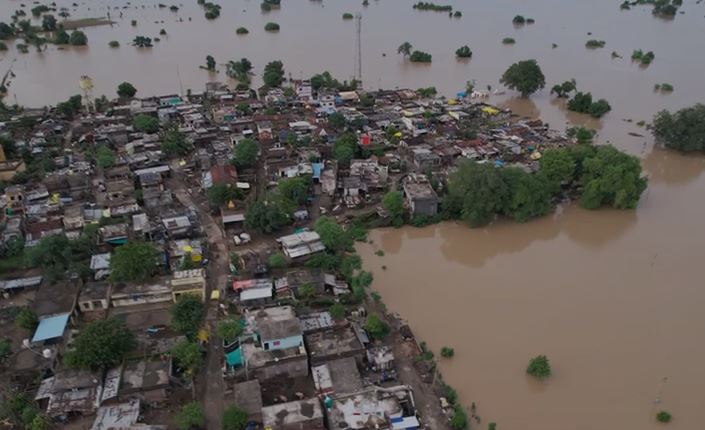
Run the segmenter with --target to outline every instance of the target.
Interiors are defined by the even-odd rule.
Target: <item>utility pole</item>
[[[355,69],[354,78],[358,81],[361,87],[362,81],[362,63],[361,40],[361,25],[362,17],[361,13],[357,13],[355,17],[356,30],[355,49]]]

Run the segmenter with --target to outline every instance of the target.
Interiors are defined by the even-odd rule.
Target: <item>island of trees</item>
[[[652,132],[657,142],[669,148],[684,152],[705,152],[705,104],[698,104],[681,109],[674,113],[664,110],[657,113],[651,126]]]

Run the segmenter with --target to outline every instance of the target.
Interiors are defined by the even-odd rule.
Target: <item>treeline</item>
[[[646,189],[647,181],[641,174],[641,167],[638,158],[624,153],[611,146],[596,146],[581,144],[572,147],[548,150],[541,157],[539,171],[533,174],[516,167],[498,168],[491,164],[481,164],[469,161],[463,163],[448,179],[448,192],[442,202],[444,217],[452,219],[461,219],[474,228],[491,223],[498,216],[506,216],[518,222],[525,222],[533,218],[547,214],[553,209],[554,202],[561,193],[566,192],[577,197],[584,208],[595,209],[605,206],[621,209],[635,209],[642,192]]]
[[[429,11],[448,12],[453,10],[453,7],[450,5],[441,5],[430,2],[419,2],[413,5],[414,9],[425,11]]]

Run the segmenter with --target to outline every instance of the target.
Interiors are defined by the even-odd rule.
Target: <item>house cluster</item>
[[[460,160],[469,159],[482,163],[510,164],[534,171],[544,149],[568,144],[568,139],[537,120],[524,120],[472,98],[427,99],[410,90],[365,92],[313,87],[310,81],[296,81],[292,92],[273,89],[257,97],[253,91],[235,92],[216,82],[208,83],[204,92],[164,96],[113,104],[108,113],[89,113],[68,121],[49,111],[30,110],[0,126],[0,132],[12,137],[17,155],[8,159],[0,145],[0,179],[5,181],[0,204],[0,251],[18,264],[0,269],[0,324],[11,340],[12,352],[2,376],[34,397],[43,413],[57,422],[66,422],[78,416],[94,418],[93,429],[156,429],[165,427],[144,423],[150,412],[170,407],[171,392],[180,387],[169,352],[184,337],[171,329],[169,307],[183,295],[195,295],[205,302],[218,301],[219,309],[235,309],[242,317],[242,335],[223,343],[222,369],[232,403],[248,412],[252,423],[268,429],[411,429],[420,428],[412,387],[395,382],[395,358],[390,349],[370,340],[363,327],[364,307],[348,312],[348,317],[334,319],[328,311],[297,305],[313,297],[332,303],[350,292],[350,286],[339,273],[308,267],[304,262],[326,252],[321,236],[310,227],[320,214],[383,213],[380,202],[389,189],[401,191],[410,215],[433,217],[438,213],[440,182]],[[122,364],[101,372],[68,368],[62,360],[87,322],[108,318],[120,319],[136,337],[138,346]],[[293,222],[273,239],[245,228],[249,206],[285,179],[300,177],[311,179],[305,202],[288,214]],[[158,252],[158,268],[143,282],[114,282],[112,259],[117,248],[133,242],[150,242]],[[53,250],[68,261],[63,273],[49,273],[50,258],[33,265],[26,263],[46,238],[64,235],[70,243],[86,243],[79,251]],[[27,306],[39,317],[33,333],[22,333],[14,327],[12,308]],[[257,142],[257,163],[238,167],[232,161],[234,151],[246,141]],[[218,275],[208,263],[216,253],[228,255],[230,270]],[[224,204],[214,204],[208,191],[222,185],[230,191]],[[268,258],[281,253],[288,268],[272,268]],[[177,150],[165,146],[168,132],[180,135]],[[30,131],[15,132],[31,119]],[[212,245],[224,236],[225,246]]]

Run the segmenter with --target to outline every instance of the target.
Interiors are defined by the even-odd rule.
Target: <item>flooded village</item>
[[[688,38],[682,50],[671,50],[666,41],[700,24],[699,3],[670,2],[575,5],[570,14],[591,18],[561,25],[551,2],[538,2],[532,11],[493,5],[363,2],[354,6],[316,1],[297,2],[161,4],[147,0],[117,5],[102,0],[28,5],[11,0],[0,11],[13,19],[10,27],[0,23],[0,66],[4,74],[0,93],[0,429],[222,429],[226,430],[381,429],[691,429],[705,417],[699,389],[705,382],[700,365],[705,353],[697,341],[703,321],[701,206],[705,142],[696,117],[705,119],[705,106],[654,114],[701,102],[702,80],[684,70],[703,70],[698,56],[674,57],[703,49]],[[645,48],[655,65],[629,63],[619,53]],[[644,24],[644,40],[619,37],[619,28]],[[524,69],[521,78],[502,74],[508,63]],[[388,34],[407,26],[419,30],[396,39]],[[58,14],[64,24],[52,29],[47,14]],[[580,111],[572,106],[589,95],[590,102]],[[63,30],[68,44],[51,39]],[[613,55],[598,57],[606,42]]]

